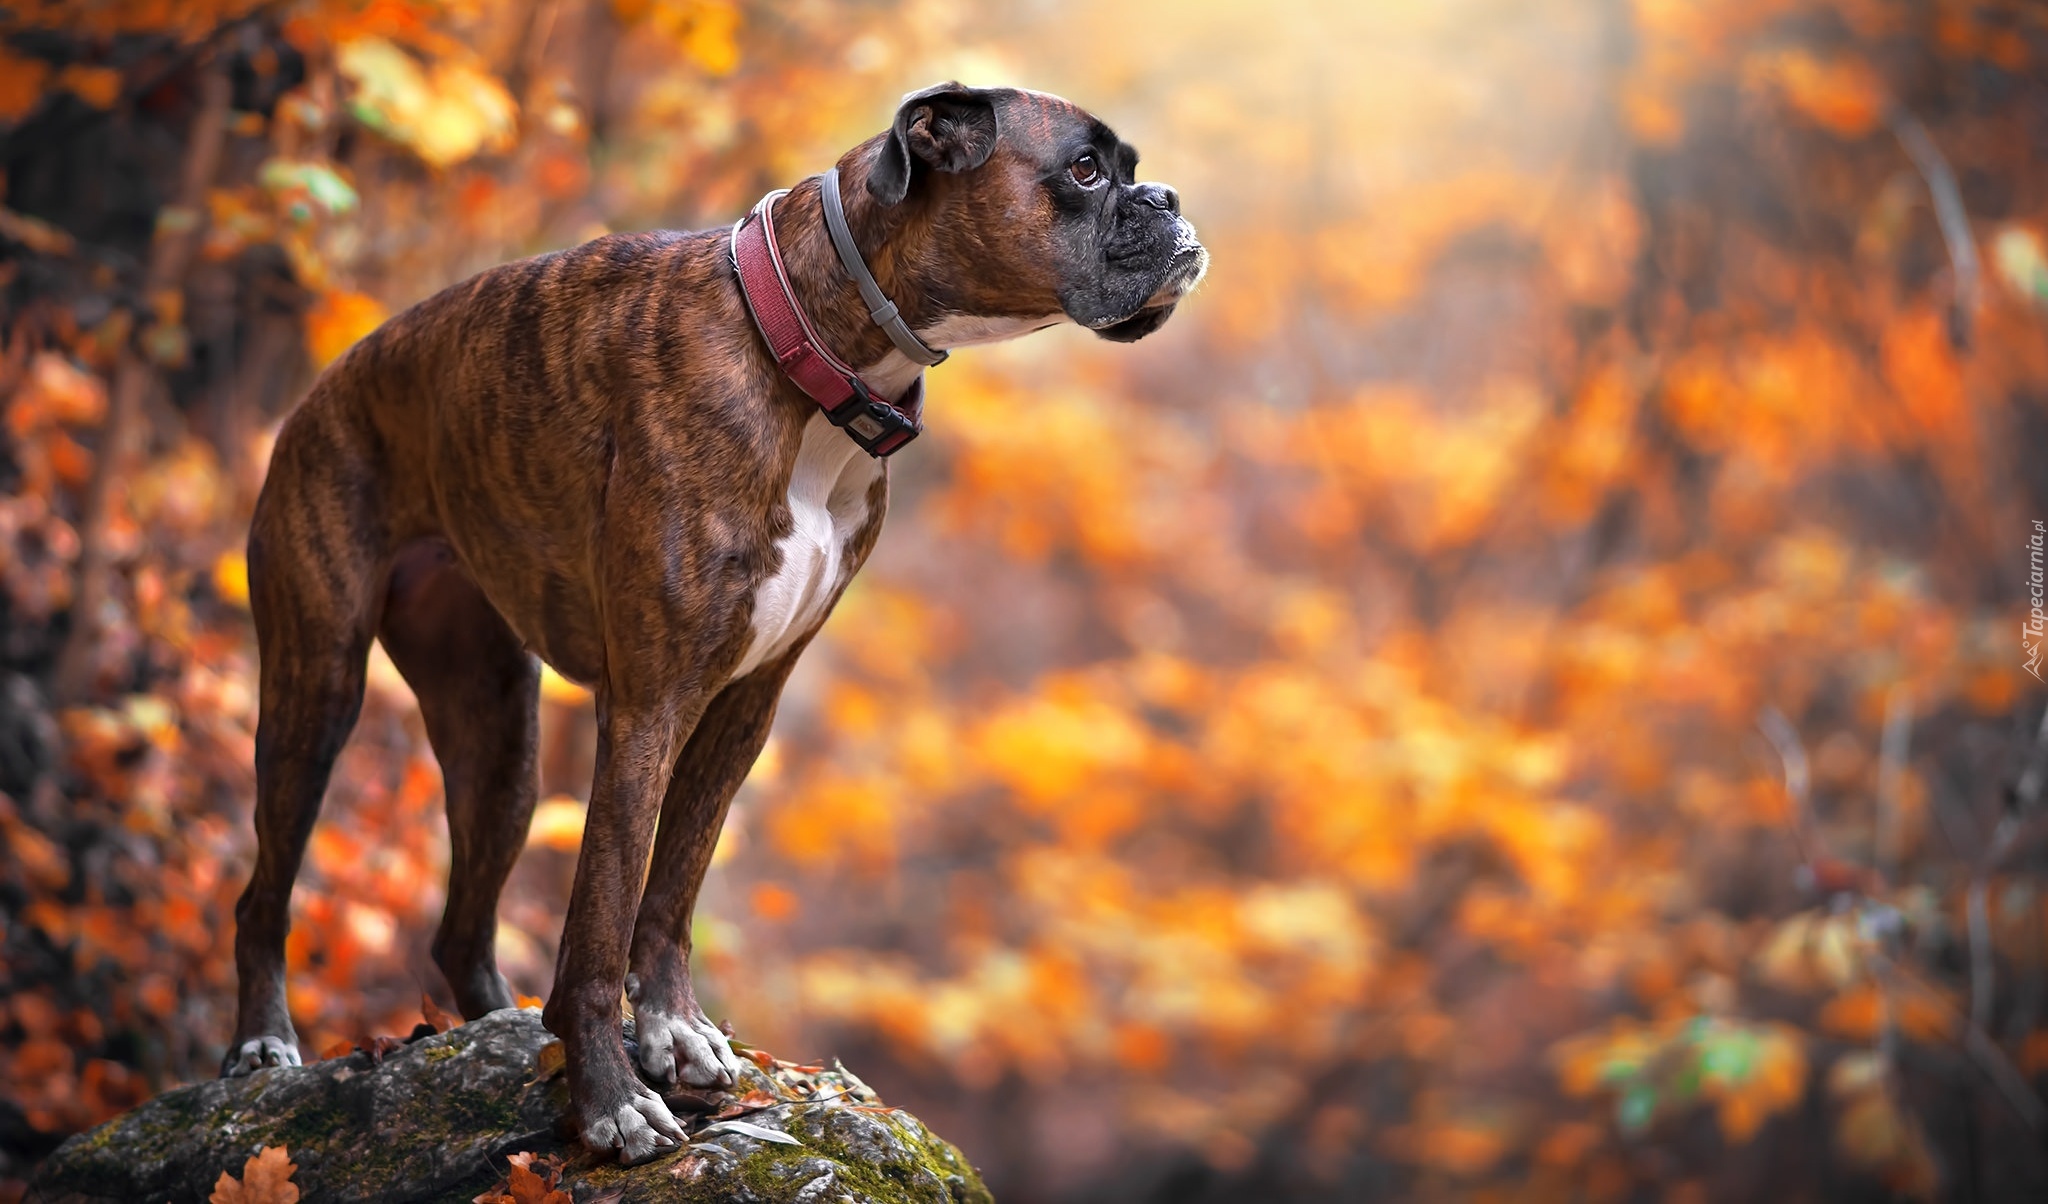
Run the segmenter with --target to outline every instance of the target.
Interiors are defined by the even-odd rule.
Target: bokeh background
[[[251,859],[253,656],[240,547],[272,430],[318,369],[385,316],[481,267],[621,229],[717,226],[885,125],[901,93],[945,77],[1057,90],[1108,119],[1180,193],[1215,257],[1210,280],[1159,336],[1126,349],[1069,329],[959,355],[932,376],[928,436],[893,463],[895,502],[879,551],[805,661],[728,827],[697,926],[701,988],[745,1038],[789,1056],[835,1055],[964,1148],[1005,1201],[2048,1199],[2048,975],[2040,552],[2048,506],[2048,20],[2021,0],[1119,0],[970,5],[929,0],[13,0],[0,6],[0,849],[0,1199],[63,1136],[213,1070],[232,1023],[232,903]],[[446,869],[439,777],[408,692],[381,653],[295,899],[291,1001],[308,1054],[418,1020]],[[503,912],[502,961],[520,992],[547,991],[595,744],[589,699],[551,678],[545,698],[545,802]]]

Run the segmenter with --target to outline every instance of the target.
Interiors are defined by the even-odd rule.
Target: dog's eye
[[[1071,164],[1069,170],[1071,177],[1079,184],[1085,187],[1093,185],[1100,177],[1095,157],[1091,154],[1084,154]]]

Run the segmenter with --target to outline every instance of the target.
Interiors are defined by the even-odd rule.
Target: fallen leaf
[[[749,1091],[744,1095],[726,1104],[715,1113],[713,1119],[721,1121],[743,1116],[784,1103],[790,1102],[758,1088]]]
[[[296,1169],[284,1146],[267,1146],[245,1161],[242,1180],[237,1181],[226,1171],[222,1172],[209,1198],[210,1204],[295,1204],[300,1198],[300,1189],[289,1181]]]
[[[574,1204],[571,1194],[560,1185],[564,1165],[559,1157],[537,1155],[530,1151],[509,1155],[507,1175],[491,1189],[473,1198],[473,1204]]]
[[[537,1052],[535,1058],[535,1081],[540,1082],[550,1080],[562,1072],[566,1065],[566,1053],[563,1043],[559,1040],[553,1040],[542,1046]]]
[[[521,1165],[515,1161],[508,1171],[508,1188],[515,1204],[572,1204],[570,1193],[554,1187],[560,1175],[558,1169],[550,1170],[545,1174],[536,1173],[527,1165]]]
[[[423,992],[421,1002],[422,1013],[426,1023],[432,1026],[436,1033],[444,1033],[462,1023],[461,1018],[445,1011],[435,1004],[431,997]]]

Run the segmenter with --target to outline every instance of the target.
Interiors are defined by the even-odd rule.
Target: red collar
[[[732,229],[731,250],[745,300],[756,325],[786,375],[824,410],[828,418],[872,456],[883,458],[905,446],[921,432],[922,371],[897,404],[873,394],[861,377],[826,347],[793,296],[772,225],[773,203],[787,193],[787,189],[770,192]]]

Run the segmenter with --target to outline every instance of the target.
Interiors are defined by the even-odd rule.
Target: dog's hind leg
[[[237,907],[238,1024],[221,1066],[224,1077],[301,1062],[286,1000],[285,951],[292,887],[334,763],[356,722],[362,702],[366,661],[382,581],[384,524],[377,506],[373,464],[354,450],[340,421],[309,406],[286,425],[273,454],[270,476],[252,519],[249,549],[250,599],[260,654],[260,701],[255,747],[257,860]]]
[[[524,844],[539,789],[536,759],[539,663],[457,562],[447,543],[435,539],[404,548],[394,560],[379,637],[419,699],[428,734],[443,773],[451,843],[449,895],[432,951],[466,1019],[515,1003],[495,961],[496,909],[501,890]]]

